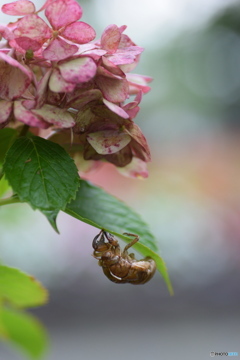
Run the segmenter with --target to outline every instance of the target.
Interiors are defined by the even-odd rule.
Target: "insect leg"
[[[132,246],[137,242],[139,241],[139,236],[135,234],[127,233],[123,233],[123,235],[127,235],[135,238],[131,241],[131,242],[126,245],[123,251],[123,253],[126,253],[128,249]]]

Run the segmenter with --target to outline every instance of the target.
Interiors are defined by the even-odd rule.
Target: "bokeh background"
[[[125,178],[112,166],[108,164],[87,177],[94,182],[135,208],[148,223],[158,242],[160,251],[167,264],[176,295],[170,298],[161,276],[157,273],[152,281],[144,286],[116,285],[105,278],[92,255],[91,240],[97,233],[95,229],[62,213],[58,217],[58,225],[61,235],[55,234],[43,216],[26,205],[13,205],[0,208],[0,261],[35,275],[50,291],[51,297],[48,305],[33,311],[49,329],[52,344],[44,360],[112,359],[116,360],[129,359],[201,360],[210,358],[210,352],[240,352],[240,148],[240,6],[238,1],[224,0],[99,0],[81,0],[84,15],[82,20],[92,24],[100,37],[104,28],[111,23],[128,25],[126,32],[138,45],[146,47],[140,63],[135,71],[153,77],[152,91],[144,97],[137,122],[145,134],[150,145],[153,159],[149,166],[149,179],[141,181]],[[24,358],[5,345],[0,344],[0,360],[19,360]],[[7,16],[1,15],[0,22],[8,22]],[[44,1],[34,1],[39,7]]]

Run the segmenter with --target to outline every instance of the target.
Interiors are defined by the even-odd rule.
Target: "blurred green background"
[[[0,208],[0,260],[5,264],[19,268],[37,277],[50,291],[50,301],[47,306],[34,310],[50,331],[52,346],[44,360],[113,359],[132,358],[136,359],[195,360],[209,359],[211,352],[240,352],[240,289],[239,285],[240,267],[240,15],[239,2],[227,0],[149,0],[86,0],[80,2],[84,12],[82,20],[91,24],[96,30],[99,37],[106,26],[112,23],[128,25],[127,34],[139,45],[146,48],[135,72],[154,77],[152,91],[144,97],[139,115],[136,120],[146,136],[152,151],[152,161],[149,165],[149,178],[143,181],[124,178],[110,163],[86,177],[123,200],[139,212],[149,224],[158,241],[161,254],[166,261],[175,291],[175,296],[171,298],[158,272],[150,283],[139,287],[112,284],[105,276],[92,255],[91,243],[98,230],[61,213],[58,219],[58,225],[61,235],[55,234],[43,216],[26,205],[13,205]],[[21,356],[5,345],[0,344],[0,360],[21,360]],[[9,21],[7,16],[1,14],[0,23]],[[35,1],[39,7],[43,1]]]

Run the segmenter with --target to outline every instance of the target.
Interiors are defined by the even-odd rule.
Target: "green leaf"
[[[39,137],[34,136],[30,138],[21,137],[16,140],[7,153],[4,164],[3,169],[8,180],[14,191],[18,194],[20,201],[25,202],[29,202],[34,209],[37,208],[41,210],[57,210],[64,209],[67,203],[74,198],[79,184],[79,178],[77,169],[72,159],[62,147],[57,144]]]
[[[9,266],[0,265],[0,302],[5,300],[12,304],[16,306],[25,307],[31,307],[38,306],[44,304],[48,301],[48,293],[46,289],[33,277],[15,268],[7,267]]]
[[[7,151],[12,144],[14,142],[18,135],[18,133],[16,130],[9,128],[5,128],[0,130],[0,163],[3,163],[5,155]]]
[[[135,249],[145,256],[149,256],[155,260],[157,267],[165,281],[171,295],[173,292],[172,286],[168,274],[166,266],[162,258],[156,253],[157,249],[156,242],[147,225],[141,218],[141,217],[121,201],[106,192],[102,189],[93,185],[86,181],[81,180],[81,185],[74,200],[69,203],[64,211],[68,214],[82,221],[100,229],[104,229],[109,232],[118,236],[128,243],[130,240],[127,236],[121,235],[125,232],[136,234],[140,236],[140,242],[134,245]]]
[[[5,177],[3,176],[4,177],[0,178],[0,199],[10,188],[9,184]]]
[[[2,308],[0,311],[0,329],[3,329],[1,333],[3,340],[12,343],[22,350],[32,359],[39,359],[43,354],[48,344],[48,340],[47,335],[45,330],[39,321],[33,316],[29,314],[15,310],[7,308]]]
[[[80,183],[81,184],[75,199],[68,204],[65,210],[66,213],[100,229],[104,228],[114,234],[119,235],[125,232],[138,234],[140,237],[144,237],[143,243],[154,251],[157,251],[157,246],[153,237],[147,225],[138,214],[128,207],[125,203],[113,196],[107,193],[102,189],[82,179]],[[130,239],[121,235],[126,241]]]
[[[45,215],[48,220],[50,224],[57,233],[60,234],[59,230],[58,230],[56,222],[57,216],[59,212],[59,210],[54,211],[48,210],[42,210],[41,212]]]

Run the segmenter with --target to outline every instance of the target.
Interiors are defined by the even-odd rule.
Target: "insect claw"
[[[114,237],[113,235],[109,233],[104,231],[103,233],[107,239],[110,244],[117,247],[118,245],[119,247],[118,242]]]
[[[139,236],[135,234],[124,232],[123,235],[127,235],[133,237],[138,238],[139,241]]]
[[[95,236],[92,243],[92,248],[93,246],[94,250],[96,250],[100,247],[98,246],[101,245],[105,244],[104,237],[104,232],[102,229],[99,234]]]

